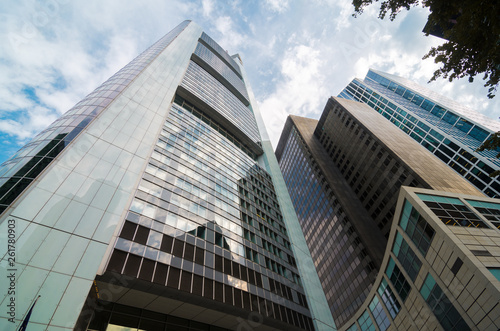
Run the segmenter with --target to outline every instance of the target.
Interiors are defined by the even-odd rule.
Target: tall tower
[[[323,287],[336,324],[340,328],[355,315],[371,291],[382,264],[401,186],[409,186],[482,196],[481,192],[441,162],[429,152],[403,133],[366,105],[355,101],[332,97],[328,101],[319,121],[293,116],[288,117],[276,151],[279,163]]]
[[[443,96],[406,79],[371,69],[370,68],[364,80],[354,79],[338,96],[365,103],[385,117],[404,132],[430,151],[445,163],[487,195],[491,197],[500,197],[500,178],[489,178],[489,174],[500,167],[500,160],[495,157],[499,151],[490,151],[476,152],[477,148],[492,134],[500,130],[500,122],[489,118]]]
[[[182,329],[187,330],[245,330],[249,329],[332,330],[334,326],[317,274],[310,268],[313,264],[278,167],[238,55],[230,56],[196,24],[186,20],[140,55],[37,136],[0,168],[0,232],[14,238],[13,254],[2,254],[2,267],[12,279],[1,278],[1,288],[13,287],[15,294],[3,293],[0,304],[5,307],[14,300],[14,310],[0,309],[0,329],[9,329],[19,325],[36,297],[40,297],[30,316],[30,327],[89,330],[115,330],[125,328],[144,330]]]

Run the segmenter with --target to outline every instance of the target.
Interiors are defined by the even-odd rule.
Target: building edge
[[[271,143],[266,128],[250,86],[247,86],[251,106],[255,116],[262,140],[262,147],[264,154],[259,157],[258,161],[271,175],[274,184],[286,227],[291,241],[292,250],[297,260],[297,264],[302,280],[302,285],[306,293],[307,300],[316,331],[332,331],[337,329],[329,308],[321,283],[317,274],[316,269],[307,245],[296,214],[282,174]],[[238,60],[245,82],[247,81],[246,72]]]

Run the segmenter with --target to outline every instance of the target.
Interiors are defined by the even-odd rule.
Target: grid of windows
[[[381,284],[380,285],[377,291],[390,314],[393,319],[395,318],[401,309],[401,306],[398,300],[389,286],[385,278],[382,278]]]
[[[400,222],[400,226],[411,239],[423,256],[425,256],[430,246],[435,233],[434,229],[432,228],[411,204],[407,201],[405,201],[401,218]]]
[[[471,200],[467,200],[468,203],[472,206],[473,206],[476,211],[480,213],[493,224],[495,228],[500,229],[500,204],[493,203],[487,202],[483,202]]]
[[[359,327],[358,329],[357,323],[356,325],[355,323],[349,327],[346,331],[359,331]]]
[[[247,105],[249,104],[248,99],[249,99],[244,82],[242,80],[233,70],[230,66],[229,66],[221,59],[214,53],[209,50],[206,46],[199,42],[194,53],[192,53],[196,55],[202,60],[208,64],[210,68],[212,68],[221,76],[223,80],[228,81],[224,85],[229,88],[235,91],[240,100]]]
[[[364,311],[364,312],[357,321],[359,323],[361,331],[376,331],[375,325],[374,325],[371,317],[367,310]]]
[[[380,302],[379,298],[375,295],[370,304],[369,303],[369,308],[378,326],[380,331],[385,331],[390,325],[390,321],[387,315]]]
[[[340,204],[325,179],[306,145],[295,127],[291,127],[286,145],[280,158],[279,162],[284,178],[312,256],[316,264],[316,268],[337,326],[342,325],[354,314],[366,298],[372,285],[371,281],[375,276],[376,271],[364,247]]]
[[[180,86],[184,88],[209,106],[238,128],[255,143],[260,142],[260,136],[254,116],[251,108],[247,107],[228,89],[214,77],[200,66],[191,60]]]
[[[290,247],[271,177],[235,144],[210,125],[174,103],[138,189],[107,270],[146,280],[191,293],[241,308],[248,309],[306,329],[312,329],[312,323],[298,273]]]
[[[419,196],[422,200],[443,223],[449,226],[458,226],[482,228],[488,228],[488,225],[484,222],[463,203],[459,199],[419,194]]]
[[[414,175],[414,171],[390,152],[390,148],[377,141],[370,132],[349,113],[338,106],[325,110],[315,132],[326,151],[334,163],[340,170],[344,177],[379,227],[384,235],[388,238],[391,222],[394,215],[399,189],[403,185],[417,187],[427,187],[427,184]],[[357,148],[352,149],[352,140],[358,141]]]
[[[241,78],[241,71],[239,67],[235,61],[228,55],[226,51],[211,38],[205,33],[203,32],[200,38],[200,39],[204,44],[206,46],[215,53],[228,64],[229,64],[230,68]]]
[[[493,171],[494,166],[500,166],[500,161],[495,157],[497,152],[493,151],[475,152],[471,154],[467,150],[475,151],[487,138],[491,132],[467,120],[414,92],[397,82],[388,79],[370,70],[364,81],[354,80],[338,95],[341,97],[366,103],[381,114],[463,176],[490,197],[496,197],[500,195],[500,181],[487,175]],[[472,117],[477,118],[477,114],[471,114]]]
[[[237,138],[235,136],[228,132],[220,125],[200,110],[196,108],[178,95],[176,95],[174,102],[188,111],[201,120],[209,125],[237,147],[256,161],[257,155],[253,152],[246,146]]]
[[[394,261],[391,256],[386,270],[386,274],[392,283],[396,291],[399,295],[403,302],[405,301],[408,295],[411,290],[411,286],[410,285],[401,271]]]
[[[466,331],[470,329],[459,313],[438,285],[430,273],[429,272],[421,288],[420,293],[429,306],[441,325],[446,330],[455,331]]]
[[[401,234],[397,232],[393,248],[393,252],[409,276],[412,281],[416,281],[415,280],[418,274],[422,265],[423,264],[406,242]]]

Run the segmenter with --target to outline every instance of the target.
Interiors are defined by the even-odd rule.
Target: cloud
[[[219,33],[221,37],[216,40],[221,46],[228,50],[236,50],[242,45],[245,40],[245,37],[237,31],[234,23],[230,16],[220,16],[215,21],[215,28]]]
[[[257,6],[253,1],[236,0],[226,3],[209,0],[196,1],[152,0],[145,2],[103,1],[91,0],[81,1],[53,0],[49,2],[22,0],[8,4],[0,17],[0,133],[0,140],[12,135],[14,146],[28,139],[54,118],[67,110],[163,35],[185,19],[191,19],[199,25],[230,54],[241,53],[248,79],[258,101],[272,140],[275,147],[287,115],[294,114],[318,118],[329,96],[338,94],[355,76],[363,78],[369,67],[404,76],[425,86],[436,67],[432,60],[422,61],[421,58],[431,46],[441,42],[436,38],[423,36],[422,31],[428,12],[417,7],[401,13],[395,21],[378,20],[378,6],[370,6],[357,18],[352,18],[353,8],[350,0],[315,0],[299,2],[270,0]],[[488,100],[481,80],[479,76],[472,85],[464,80],[452,83],[442,80],[429,84],[432,88],[494,118],[498,116],[499,98]]]
[[[265,3],[266,6],[270,11],[278,13],[282,13],[288,9],[289,7],[289,0],[266,0]]]
[[[203,16],[208,17],[210,17],[212,13],[214,6],[214,4],[212,0],[202,0],[202,4]]]
[[[275,83],[276,88],[271,94],[259,103],[259,107],[268,131],[271,140],[275,146],[279,138],[280,133],[287,116],[290,114],[302,116],[310,116],[318,112],[321,107],[323,102],[326,102],[325,96],[328,95],[324,82],[325,78],[322,74],[321,69],[324,63],[320,56],[320,51],[314,47],[314,41],[307,45],[296,45],[288,49],[283,55],[283,59],[281,62],[280,78]]]

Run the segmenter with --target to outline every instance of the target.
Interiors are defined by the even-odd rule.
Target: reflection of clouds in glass
[[[156,248],[160,248],[161,243],[163,236],[163,234],[155,231],[151,231],[148,239],[147,245]]]
[[[230,285],[236,288],[246,291],[248,291],[248,283],[242,280],[241,280],[229,275],[225,275],[227,278],[229,285]]]
[[[233,240],[228,240],[228,242],[231,252],[241,256],[244,256],[244,246],[241,244]]]
[[[172,256],[170,254],[160,251],[159,250],[157,261],[162,263],[170,265]]]
[[[130,252],[131,253],[135,255],[142,256],[144,252],[145,248],[146,247],[142,245],[137,243],[131,243]]]

